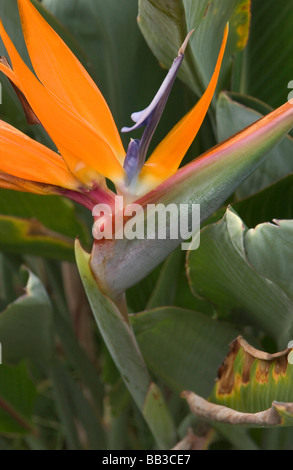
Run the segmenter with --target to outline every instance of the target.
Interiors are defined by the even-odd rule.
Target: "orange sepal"
[[[50,185],[24,180],[4,173],[0,171],[0,189],[7,189],[22,192],[27,192],[42,195],[46,195],[61,194],[57,187]]]
[[[119,163],[110,147],[96,132],[94,128],[83,119],[73,112],[71,108],[64,102],[43,86],[22,60],[6,32],[0,20],[0,32],[12,62],[14,72],[30,105],[55,143],[70,170],[79,180],[88,185],[99,182],[101,184],[101,174],[115,182],[123,182],[124,176],[124,171],[122,167]]]
[[[15,177],[31,181],[63,187],[69,189],[77,190],[81,185],[79,181],[71,174],[61,157],[57,154],[43,145],[27,136],[12,126],[3,121],[0,121],[0,146],[1,152],[0,167],[0,171],[4,172]]]
[[[139,184],[143,187],[149,190],[156,186],[176,172],[182,160],[195,137],[205,117],[214,94],[216,87],[227,41],[228,33],[228,23],[225,29],[222,43],[214,72],[209,84],[205,92],[197,103],[175,126],[156,148],[142,169],[139,179]]]
[[[8,66],[8,64],[6,64],[7,60],[5,57],[1,57],[0,64],[0,71],[4,73],[11,82],[13,82],[16,87],[23,91],[21,88],[21,85],[14,72],[13,69]]]
[[[70,107],[75,112],[90,123],[107,142],[122,164],[125,153],[118,131],[111,113],[105,100],[95,83],[84,68],[65,43],[43,18],[29,0],[17,0],[25,39],[32,64],[39,79],[47,88]]]

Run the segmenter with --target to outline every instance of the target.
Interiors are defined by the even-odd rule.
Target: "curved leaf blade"
[[[249,230],[245,238],[245,249],[248,261],[259,273],[279,286],[293,302],[293,287],[292,283],[293,275],[293,220],[282,220],[278,221],[274,220],[274,223],[266,224],[260,224],[254,229]]]
[[[245,68],[246,92],[268,103],[274,107],[279,106],[287,97],[289,92],[288,85],[292,78],[292,64],[293,44],[291,39],[292,35],[292,26],[293,16],[292,1],[281,0],[277,3],[273,0],[268,0],[264,2],[261,0],[254,0],[252,3],[252,15],[250,39],[245,52],[246,67]]]
[[[33,273],[30,272],[24,294],[16,300],[8,305],[6,309],[0,314],[0,342],[2,346],[2,355],[4,363],[17,363],[26,358],[33,360],[37,358],[47,362],[52,357],[53,351],[53,338],[52,309],[51,304],[44,287],[40,281]],[[2,367],[0,364],[0,373]]]
[[[275,338],[280,346],[290,341],[293,329],[293,303],[279,284],[269,280],[254,268],[247,257],[246,250],[246,239],[250,232],[244,225],[242,220],[234,213],[229,208],[220,222],[207,226],[202,230],[200,247],[196,250],[189,252],[187,262],[189,279],[194,293],[212,302],[216,306],[218,313],[222,316],[230,318],[243,324],[251,324]],[[267,245],[264,249],[264,260],[271,256]]]
[[[293,219],[293,174],[291,174],[286,177],[281,179],[272,185],[256,194],[237,202],[233,203],[233,207],[240,216],[245,222],[248,227],[252,228],[261,223],[265,222],[269,222],[275,219]]]
[[[244,96],[222,92],[219,96],[216,108],[217,134],[219,142],[223,141],[258,120],[270,111],[270,109],[265,109],[265,105],[262,106],[262,112],[258,111],[262,103],[256,100],[254,101]],[[238,198],[243,198],[253,194],[261,190],[285,176],[293,171],[293,138],[289,135],[281,140],[268,154],[266,161],[262,163],[256,171],[237,189],[236,194]]]
[[[280,353],[270,354],[256,349],[246,342],[242,337],[237,337],[230,346],[230,350],[218,372],[218,378],[209,400],[214,403],[220,404],[241,412],[248,413],[256,413],[268,409],[273,402],[275,407],[281,411],[288,412],[288,419],[284,416],[279,419],[279,423],[273,424],[287,424],[292,425],[293,421],[292,409],[293,395],[292,381],[293,379],[293,348],[288,348]]]
[[[250,15],[250,0],[229,0],[220,4],[215,0],[191,0],[162,0],[158,1],[148,0],[139,0],[139,10],[138,23],[151,49],[159,61],[168,68],[181,45],[188,32],[195,29],[190,41],[190,47],[186,52],[186,56],[178,75],[200,97],[211,78],[222,36],[226,23],[230,21],[230,31],[226,57],[222,67],[222,79],[226,77],[231,66],[231,55],[245,47],[249,35]]]
[[[36,219],[27,219],[10,216],[0,215],[0,249],[9,253],[22,254],[27,254],[46,257],[48,258],[65,260],[70,261],[74,261],[74,240],[50,230],[44,226]]]
[[[219,359],[224,351],[226,355],[227,345],[235,336],[236,330],[228,324],[220,323],[201,313],[176,307],[169,306],[148,310],[130,317],[131,321],[138,343],[150,370],[177,393],[185,389],[191,389],[202,395],[208,396],[212,389],[214,381],[214,371],[220,366]]]
[[[24,434],[33,431],[34,427],[32,421],[34,406],[37,393],[34,385],[29,377],[27,368],[25,363],[23,362],[16,366],[0,365],[0,432],[8,435],[11,434]]]
[[[263,411],[255,413],[246,413],[237,411],[225,406],[211,403],[208,401],[190,391],[182,392],[182,397],[186,399],[192,412],[197,416],[203,419],[223,424],[238,425],[249,427],[261,427],[292,426],[293,422],[293,403],[283,403],[273,402],[272,407]]]

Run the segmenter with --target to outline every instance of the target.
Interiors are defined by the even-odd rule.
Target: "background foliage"
[[[292,193],[293,137],[288,135],[271,151],[268,159],[202,227],[200,249],[187,253],[176,250],[142,282],[127,291],[127,300],[134,332],[150,373],[160,385],[176,426],[178,441],[191,426],[195,435],[193,445],[201,448],[244,449],[293,449],[293,428],[289,426],[263,429],[248,426],[244,428],[203,421],[191,414],[186,402],[179,395],[184,390],[190,390],[206,398],[223,403],[213,388],[218,369],[229,351],[229,344],[240,335],[257,348],[272,353],[285,350],[293,335],[293,216]],[[156,445],[146,424],[132,400],[97,329],[74,262],[74,241],[77,236],[84,247],[91,249],[91,215],[74,203],[57,197],[32,195],[0,190],[0,339],[3,363],[0,367],[0,449],[149,449]],[[86,67],[105,96],[119,128],[130,123],[130,113],[147,106],[161,83],[187,32],[195,28],[188,51],[153,143],[154,146],[194,103],[205,89],[216,60],[225,23],[230,20],[229,42],[217,91],[208,115],[184,162],[194,158],[207,149],[245,127],[287,100],[289,82],[293,79],[292,0],[123,0],[45,0],[33,1]],[[258,358],[246,387],[245,401],[233,400],[232,407],[248,413],[270,408],[273,400],[292,401],[292,364],[288,361],[285,376],[276,390],[267,379],[264,388],[259,389]],[[0,110],[2,118],[53,149],[52,143],[40,126],[28,127],[18,101],[5,77],[1,76],[3,102]],[[22,56],[28,60],[19,22],[16,0],[0,0],[0,16]],[[234,388],[227,399],[228,407],[236,392]],[[238,362],[235,370],[244,372]],[[260,392],[264,400],[257,400]]]

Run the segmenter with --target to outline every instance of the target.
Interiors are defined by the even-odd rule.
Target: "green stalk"
[[[153,383],[136,341],[134,334],[128,322],[112,300],[103,294],[90,268],[90,255],[83,250],[78,241],[75,245],[76,260],[82,281],[97,324],[100,332],[111,355],[133,399],[143,415],[155,439],[158,446],[162,449],[169,449],[176,443],[176,432],[174,424],[168,410],[162,394],[157,385]]]

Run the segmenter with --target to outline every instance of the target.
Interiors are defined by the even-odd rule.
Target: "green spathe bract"
[[[183,204],[200,204],[201,221],[205,220],[216,211],[237,188],[266,158],[270,149],[284,137],[293,126],[293,106],[287,103],[244,130],[179,170],[175,175],[136,202],[144,206],[151,203],[168,205],[174,203],[178,205]],[[175,240],[149,240],[107,240],[102,243],[95,243],[93,249],[90,262],[93,272],[104,286],[111,285],[111,290],[114,295],[120,294],[143,278],[183,241],[179,238]]]

